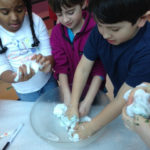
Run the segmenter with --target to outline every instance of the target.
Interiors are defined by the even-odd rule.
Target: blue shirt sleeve
[[[99,39],[98,39],[100,35],[98,31],[97,26],[95,26],[91,32],[89,37],[84,48],[84,52],[83,53],[86,58],[90,60],[95,61],[98,57],[98,52],[97,54],[98,50],[97,52],[98,47],[98,43]]]
[[[150,82],[150,47],[148,47],[143,50],[143,49],[136,53],[135,58],[134,58],[132,63],[131,63],[132,65],[130,67],[130,71],[129,69],[128,75],[126,79],[126,83],[131,86],[134,87],[143,82]]]

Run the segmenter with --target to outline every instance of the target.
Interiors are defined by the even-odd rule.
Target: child
[[[125,100],[123,98],[124,93],[129,89],[139,84],[144,81],[150,82],[150,72],[149,68],[150,60],[150,24],[147,20],[148,13],[147,13],[150,8],[150,0],[91,0],[89,3],[89,9],[93,12],[97,25],[92,31],[87,42],[84,50],[84,54],[80,61],[75,73],[73,84],[72,96],[71,99],[70,106],[67,112],[68,117],[70,118],[75,115],[78,116],[78,102],[80,98],[81,92],[88,77],[89,72],[92,67],[94,62],[98,57],[101,59],[105,69],[109,76],[114,86],[114,90],[115,100],[106,106],[103,111],[98,114],[91,122],[82,124],[76,126],[76,133],[78,133],[81,139],[90,136],[106,125],[114,119],[120,114],[122,109],[125,104]]]
[[[82,55],[84,46],[92,28],[96,25],[91,15],[86,11],[82,12],[82,7],[83,9],[85,0],[75,0],[77,1],[69,0],[49,0],[49,2],[54,12],[56,13],[59,24],[58,24],[54,27],[52,31],[50,40],[52,48],[52,53],[54,57],[55,62],[54,71],[55,78],[59,80],[60,87],[63,95],[63,100],[66,105],[68,105],[70,101],[71,92],[73,79],[75,70],[78,63]],[[84,90],[82,97],[83,101],[81,102],[79,110],[80,110],[80,116],[84,116],[84,115],[88,114],[91,105],[98,91],[102,84],[103,80],[105,80],[105,73],[104,69],[102,65],[99,60],[95,66],[92,73],[91,74]],[[85,93],[87,93],[86,95],[85,97]]]
[[[0,48],[1,46],[0,53],[0,79],[7,82],[11,83],[15,89],[20,100],[27,101],[35,101],[39,96],[47,91],[49,91],[53,88],[57,86],[57,84],[50,72],[52,63],[51,51],[49,43],[49,36],[47,32],[46,28],[41,18],[34,14],[32,14],[32,9],[30,0],[0,0]],[[27,73],[27,68],[25,64],[32,60],[36,60],[35,61],[43,66],[43,68],[35,74],[34,70],[29,68]],[[17,82],[14,81],[17,75],[16,73],[19,68],[19,77]],[[28,13],[26,15],[26,8]]]
[[[125,126],[130,129],[137,133],[145,143],[145,145],[146,143],[149,148],[150,146],[150,141],[149,143],[150,139],[150,120],[148,120],[144,118],[141,116],[136,116],[133,118],[132,118],[127,115],[125,109],[126,111],[126,107],[124,107],[122,113],[123,118]]]
[[[130,129],[136,132],[150,148],[150,142],[149,144],[150,138],[150,119],[146,119],[141,116],[136,116],[133,118],[129,117],[126,113],[126,107],[125,105],[122,112],[122,116],[124,121],[125,126]],[[150,83],[143,83],[147,85],[148,86],[138,87],[133,90],[132,91],[130,94],[129,98],[128,99],[128,105],[132,103],[133,101],[133,96],[136,90],[141,89],[148,93],[150,93]]]

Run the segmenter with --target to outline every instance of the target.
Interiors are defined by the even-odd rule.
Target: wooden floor
[[[16,93],[11,84],[4,82],[0,80],[0,99],[10,99],[17,100],[18,98]]]

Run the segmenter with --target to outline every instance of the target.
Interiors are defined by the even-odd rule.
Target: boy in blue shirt
[[[150,62],[150,24],[147,20],[149,14],[148,10],[150,9],[150,0],[91,0],[89,4],[89,10],[93,12],[97,24],[91,33],[84,50],[84,54],[77,68],[75,73],[73,85],[72,98],[68,109],[67,114],[69,118],[75,115],[79,117],[78,108],[79,101],[82,91],[95,60],[99,57],[103,63],[104,67],[112,82],[114,87],[114,92],[115,100],[110,103],[105,107],[103,111],[98,114],[91,122],[80,124],[75,127],[76,131],[81,139],[86,138],[96,132],[103,127],[113,120],[121,113],[122,109],[125,104],[125,100],[123,98],[124,93],[128,90],[143,82],[150,82],[150,68],[149,70]]]

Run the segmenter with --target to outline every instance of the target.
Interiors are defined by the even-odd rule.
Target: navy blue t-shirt
[[[90,35],[84,49],[84,53],[85,57],[89,59],[94,61],[99,57],[101,60],[107,73],[109,76],[114,86],[114,95],[116,96],[117,93],[120,88],[124,82],[128,84],[130,86],[134,87],[142,82],[150,82],[150,23],[147,22],[145,26],[139,30],[135,37],[132,39],[117,46],[109,44],[102,36],[99,32],[97,26],[95,26]]]

